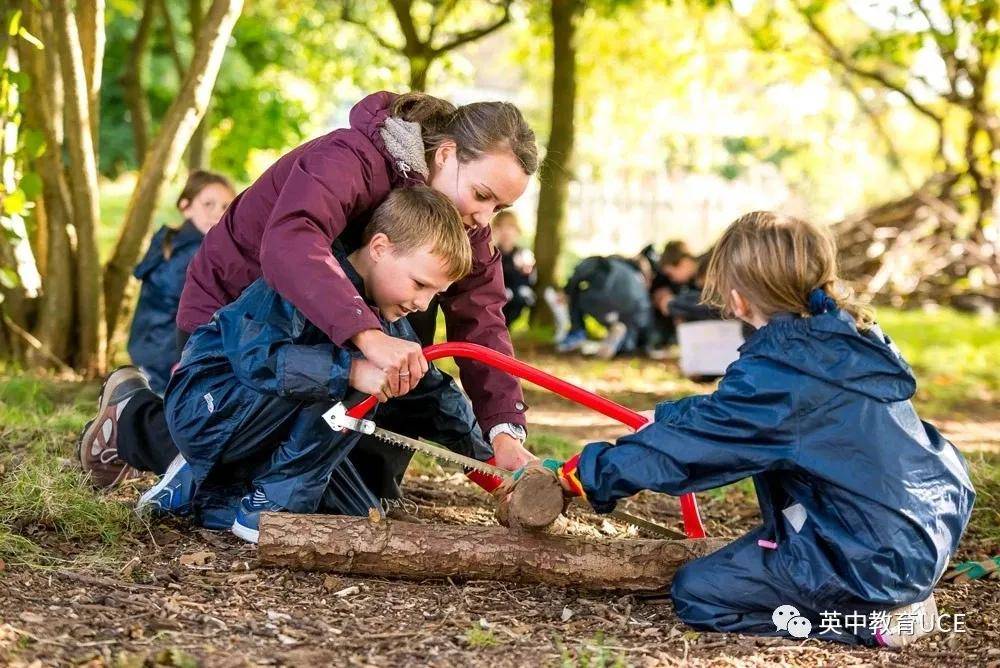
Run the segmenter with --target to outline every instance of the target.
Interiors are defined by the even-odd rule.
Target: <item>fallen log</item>
[[[561,586],[592,590],[661,591],[669,586],[674,572],[685,563],[720,548],[725,541],[714,539],[684,540],[601,540],[534,533],[515,534],[502,527],[416,524],[389,520],[325,515],[300,515],[285,513],[265,513],[261,517],[258,556],[261,565],[374,576],[424,580],[440,578],[479,579]]]

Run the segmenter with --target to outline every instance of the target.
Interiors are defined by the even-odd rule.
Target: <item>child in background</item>
[[[511,210],[503,210],[496,215],[492,222],[494,243],[500,251],[507,302],[503,309],[503,314],[508,328],[520,315],[524,309],[533,307],[536,301],[536,296],[533,288],[537,280],[537,273],[535,269],[535,258],[531,250],[517,245],[521,232],[516,215]]]
[[[222,175],[200,170],[191,173],[177,201],[177,207],[185,219],[178,229],[164,226],[154,234],[144,257],[134,270],[134,276],[142,282],[129,337],[128,350],[133,363],[141,369],[149,379],[151,390],[162,395],[169,378],[171,369],[180,358],[176,337],[177,329],[175,321],[188,265],[201,244],[205,234],[218,222],[236,194],[229,181]]]
[[[711,258],[704,287],[707,300],[756,328],[714,393],[658,404],[649,425],[612,443],[591,443],[566,463],[548,460],[542,464],[556,472],[568,493],[584,496],[597,511],[610,512],[618,500],[646,489],[677,495],[720,487],[752,475],[761,509],[762,525],[717,552],[684,565],[674,576],[671,593],[679,618],[698,630],[786,636],[775,620],[791,609],[806,620],[797,623],[795,637],[808,636],[854,644],[902,646],[925,634],[937,621],[933,590],[956,549],[970,515],[975,496],[962,455],[933,426],[919,419],[911,402],[917,385],[911,370],[892,343],[872,321],[870,311],[852,302],[837,280],[835,244],[825,231],[799,220],[765,211],[742,216],[724,233]],[[844,619],[854,612],[868,621],[845,629]],[[842,623],[831,630],[822,623],[832,615]]]
[[[364,358],[351,344],[338,346],[260,278],[234,302],[218,310],[209,323],[198,328],[187,343],[179,366],[170,379],[165,398],[167,424],[180,452],[158,483],[140,498],[139,507],[181,515],[194,513],[204,526],[215,529],[230,528],[239,537],[256,543],[261,511],[366,515],[373,509],[383,512],[379,496],[371,490],[382,482],[364,478],[350,455],[361,434],[356,432],[336,433],[323,419],[324,412],[354,389],[387,402],[391,394],[386,372]],[[434,297],[471,271],[472,250],[460,216],[447,196],[425,186],[394,190],[376,210],[365,231],[362,247],[348,255],[338,241],[333,253],[361,298],[340,317],[353,318],[360,309],[371,310],[389,336],[417,340],[405,315],[426,309]],[[470,403],[449,377],[431,366],[408,395],[393,399],[388,406],[409,401],[402,413],[409,415],[407,436],[433,439],[465,455],[485,461],[494,455],[477,424]]]
[[[585,316],[590,316],[607,328],[607,334],[596,350],[596,354],[603,359],[610,359],[618,355],[632,352],[644,343],[651,323],[652,311],[648,291],[650,277],[643,270],[644,258],[641,253],[635,260],[617,256],[597,256],[585,258],[576,267],[566,285],[564,297],[553,292],[546,292],[546,298],[558,321],[568,322],[568,332],[560,337],[561,332],[567,329],[563,326],[558,326],[556,351],[568,352],[584,348],[587,342]]]

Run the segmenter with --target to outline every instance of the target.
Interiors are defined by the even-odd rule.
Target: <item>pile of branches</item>
[[[875,301],[905,307],[933,303],[952,306],[965,310],[999,310],[1000,303],[1000,239],[987,239],[983,231],[962,214],[959,203],[963,197],[957,175],[941,174],[930,179],[910,195],[881,205],[832,226],[838,242],[841,274],[864,296]]]

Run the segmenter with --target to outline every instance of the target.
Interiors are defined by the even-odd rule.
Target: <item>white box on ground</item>
[[[727,367],[738,358],[738,347],[743,344],[742,325],[738,320],[714,320],[684,323],[677,326],[677,334],[680,351],[680,367],[683,374],[688,377],[701,376],[718,376],[723,375]]]

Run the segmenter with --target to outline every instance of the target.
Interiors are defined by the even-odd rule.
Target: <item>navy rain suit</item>
[[[968,522],[975,495],[961,454],[930,424],[920,421],[910,401],[917,385],[909,367],[878,329],[859,334],[852,318],[840,310],[811,317],[780,315],[750,336],[714,393],[658,404],[654,422],[637,433],[620,438],[615,445],[593,442],[582,451],[577,470],[589,501],[599,512],[612,510],[617,500],[647,489],[677,495],[714,488],[753,476],[764,524],[719,551],[686,564],[674,577],[671,594],[679,617],[696,629],[784,636],[772,622],[772,612],[780,605],[794,605],[812,624],[812,636],[849,643],[873,644],[870,632],[823,629],[822,611],[866,614],[926,599],[942,574]]]
[[[160,395],[164,392],[172,368],[180,358],[177,342],[176,316],[188,266],[204,239],[204,235],[188,220],[179,228],[162,227],[153,236],[146,254],[132,274],[142,282],[129,336],[128,351],[134,364],[142,369],[149,379],[152,390]]]
[[[383,482],[371,478],[382,469],[348,457],[360,436],[357,432],[334,433],[322,418],[324,412],[347,395],[351,360],[360,353],[333,345],[327,336],[259,278],[234,302],[220,309],[208,324],[199,327],[191,337],[167,389],[165,400],[167,423],[175,443],[193,469],[198,485],[194,503],[204,526],[224,528],[231,524],[241,496],[258,487],[268,498],[291,512],[366,515],[372,506],[382,511],[376,492]],[[384,405],[384,415],[393,430],[435,441],[460,453],[484,461],[493,455],[476,422],[470,402],[450,377],[432,366],[413,391]],[[391,336],[417,340],[405,318],[392,323],[382,321],[383,330]],[[361,279],[341,251],[334,254],[361,296],[366,293]],[[378,312],[359,301],[358,307]]]
[[[652,321],[652,306],[642,272],[629,260],[616,256],[594,256],[583,259],[576,267],[565,288],[568,297],[572,329],[581,331],[585,329],[584,316],[589,315],[605,326],[621,321],[627,328],[628,332],[620,352],[630,352],[643,340]]]

